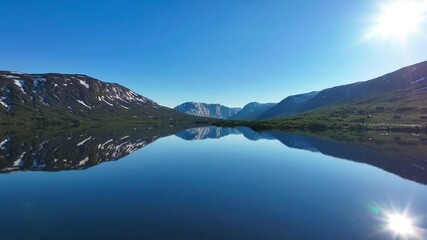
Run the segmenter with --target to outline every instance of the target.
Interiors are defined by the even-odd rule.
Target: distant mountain
[[[85,75],[73,74],[59,74],[55,73],[43,74],[28,74],[16,72],[0,71],[0,122],[11,121],[54,121],[58,122],[69,121],[77,121],[82,119],[91,120],[104,120],[117,118],[124,119],[152,120],[169,119],[177,117],[182,118],[186,116],[172,109],[161,106],[155,102],[145,97],[138,94],[127,88],[118,84],[104,82]]]
[[[186,102],[175,107],[175,110],[190,115],[202,117],[206,117],[218,119],[228,119],[232,116],[234,115],[242,109],[240,108],[231,108],[218,104],[211,104],[192,102]]]
[[[294,114],[300,112],[302,107],[312,98],[316,96],[319,92],[312,92],[308,93],[290,96],[282,100],[282,101],[268,109],[261,114],[256,118],[259,120],[264,119],[268,119],[279,118],[289,116]]]
[[[250,121],[258,119],[261,116],[267,111],[276,105],[275,103],[265,103],[251,102],[244,106],[244,108],[240,111],[234,115],[230,117],[230,119],[235,120],[243,120]]]
[[[291,96],[285,99],[265,113],[258,119],[268,119],[284,117],[320,109],[324,109],[338,106],[346,104],[360,104],[369,102],[369,107],[375,105],[375,108],[380,108],[387,109],[387,107],[396,108],[419,108],[420,114],[424,111],[426,98],[424,93],[427,92],[427,61],[405,67],[396,71],[368,81],[344,85],[330,88],[323,90],[318,93],[314,92],[307,94]],[[296,96],[297,100],[293,100]]]

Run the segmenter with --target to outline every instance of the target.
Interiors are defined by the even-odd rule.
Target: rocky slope
[[[77,121],[82,119],[91,120],[105,120],[114,118],[147,120],[154,119],[167,119],[177,117],[183,117],[183,115],[169,108],[161,106],[155,102],[125,87],[118,84],[104,82],[85,75],[75,74],[58,74],[54,73],[44,74],[29,74],[14,72],[0,71],[0,122],[13,121],[56,121],[58,122],[70,120]]]
[[[192,102],[186,102],[175,107],[175,110],[190,115],[202,117],[206,117],[218,119],[228,119],[234,115],[242,109],[240,108],[231,108],[218,104],[211,104]]]

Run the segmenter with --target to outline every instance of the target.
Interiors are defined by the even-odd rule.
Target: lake
[[[287,133],[277,131],[258,133],[246,128],[232,128],[200,127],[181,131],[174,128],[128,128],[124,129],[92,129],[22,132],[4,130],[0,138],[0,182],[2,186],[0,193],[0,212],[3,220],[0,225],[0,239],[46,239],[50,240],[101,239],[318,239],[427,239],[427,137],[423,134],[378,132],[356,133]]]

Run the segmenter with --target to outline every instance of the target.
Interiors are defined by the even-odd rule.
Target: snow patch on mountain
[[[423,91],[423,90],[427,90],[427,87],[422,87],[424,88],[416,89],[415,88],[414,92]]]
[[[9,112],[11,110],[11,106],[7,104],[4,100],[8,99],[6,98],[8,97],[0,97],[0,105],[1,105],[5,107],[7,112]]]
[[[19,78],[18,76],[10,75],[6,75],[2,74],[3,77],[10,79]]]
[[[421,78],[412,82],[412,84],[416,84],[425,80],[427,79],[424,77]]]
[[[86,107],[92,110],[92,107],[88,106],[86,103],[81,100],[77,100],[77,102]]]
[[[84,165],[89,161],[89,157],[87,157],[85,158],[79,162],[79,166],[83,166]]]
[[[0,149],[4,149],[4,145],[8,142],[10,141],[10,139],[8,135],[1,143],[0,141]]]
[[[76,146],[82,146],[88,141],[92,139],[92,136],[90,136],[90,137],[78,143]]]
[[[110,103],[103,98],[102,97],[102,101],[110,106],[112,106],[113,108],[114,104]]]
[[[113,142],[113,139],[110,139],[105,142],[106,143],[101,144],[99,148],[104,149],[105,146],[110,143]]]
[[[14,163],[13,166],[14,167],[19,167],[23,165],[23,157],[25,156],[26,152],[23,152]]]
[[[88,89],[89,89],[89,85],[86,81],[78,79],[77,79],[81,85],[82,85]]]
[[[25,94],[26,94],[23,88],[24,86],[24,82],[23,80],[15,79],[14,82],[15,85],[18,86],[19,89]]]
[[[44,86],[45,85],[47,80],[44,78],[40,76],[35,76],[34,79],[34,85],[33,92],[37,94],[38,89],[40,86]]]

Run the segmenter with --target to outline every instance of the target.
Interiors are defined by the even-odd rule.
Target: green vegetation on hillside
[[[295,129],[300,130],[318,131],[347,129],[350,130],[381,130],[410,131],[427,131],[427,102],[425,101],[427,93],[423,92],[416,94],[409,94],[403,90],[390,93],[377,98],[373,98],[360,102],[340,105],[332,107],[324,108],[290,117],[272,120],[248,122],[244,121],[217,121],[214,125],[231,127],[234,126],[247,126],[257,130],[268,130],[272,129],[285,130]]]

